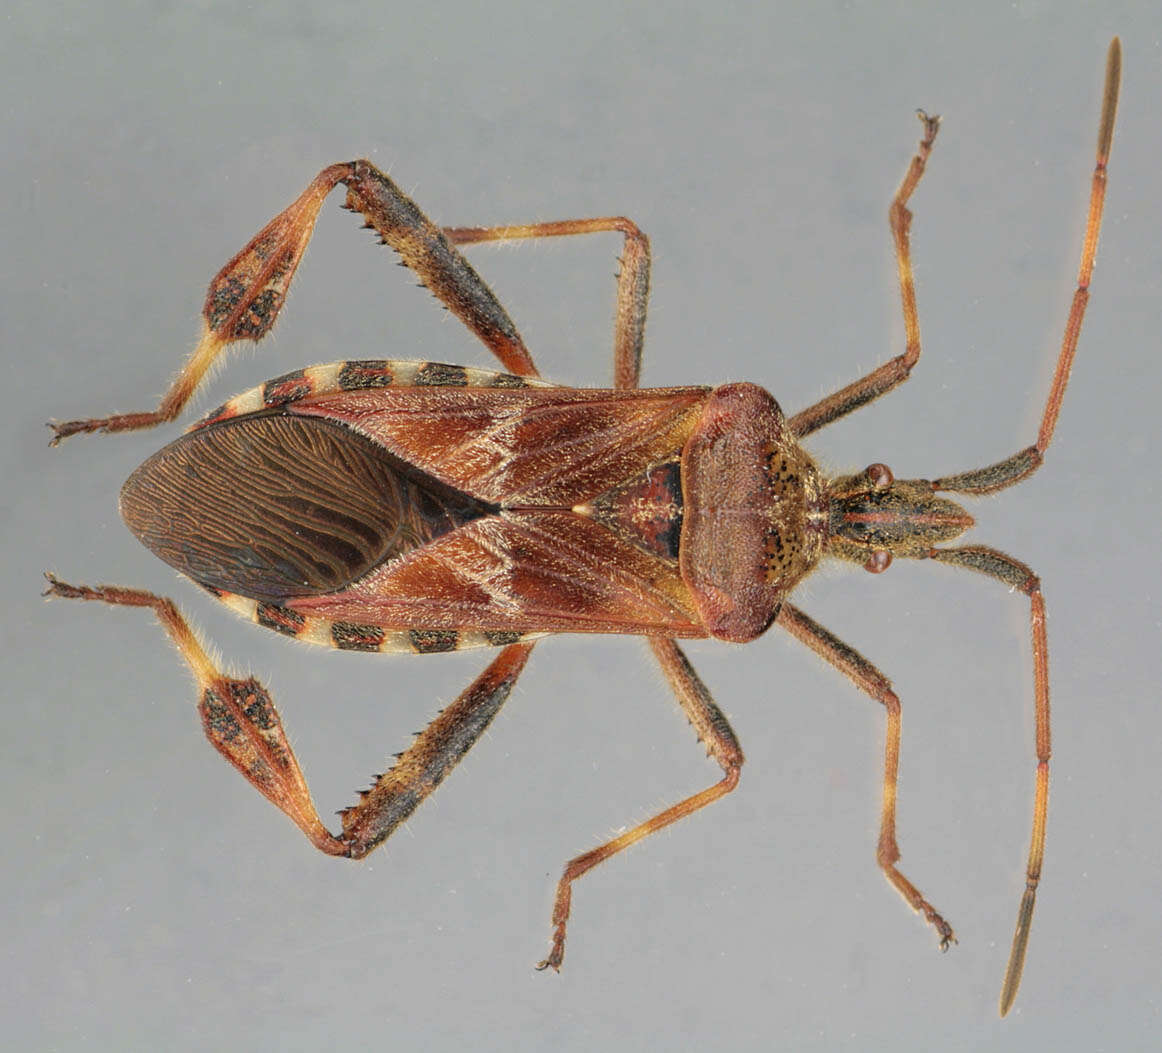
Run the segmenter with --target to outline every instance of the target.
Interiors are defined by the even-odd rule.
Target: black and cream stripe
[[[472,388],[517,388],[554,386],[543,380],[491,370],[426,361],[380,360],[349,360],[302,368],[283,375],[235,396],[191,426],[191,431],[219,421],[291,404],[309,396],[344,391],[397,387],[450,386]]]
[[[303,614],[287,606],[255,600],[215,588],[214,595],[237,614],[250,621],[300,641],[342,650],[384,653],[430,654],[469,649],[502,646],[543,637],[546,633],[415,628],[406,630],[388,630],[375,625],[332,620]]]

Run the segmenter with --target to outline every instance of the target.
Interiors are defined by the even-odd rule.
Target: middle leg
[[[632,221],[624,217],[593,218],[508,226],[443,228],[443,234],[457,246],[487,241],[562,236],[617,231],[624,235],[624,245],[617,280],[614,356],[614,388],[633,389],[639,385],[650,276],[650,252],[648,238]]]

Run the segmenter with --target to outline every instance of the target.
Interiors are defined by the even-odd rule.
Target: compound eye
[[[877,462],[868,466],[865,473],[873,489],[879,491],[888,489],[894,481],[894,476],[890,468],[885,464]]]
[[[877,549],[872,551],[864,565],[864,569],[870,573],[876,574],[881,573],[889,568],[892,562],[892,555],[888,550],[882,549]]]

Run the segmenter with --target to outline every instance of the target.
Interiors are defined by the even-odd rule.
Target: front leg
[[[360,802],[342,812],[342,833],[335,837],[322,824],[269,692],[254,678],[239,679],[225,676],[210,659],[172,601],[145,591],[111,586],[72,586],[48,575],[47,596],[101,601],[109,604],[152,608],[192,671],[199,687],[199,710],[207,739],[260,793],[282,810],[321,852],[360,859],[380,844],[412,813],[478,740],[507,698],[534,645],[530,643],[508,644],[473,683],[427,727],[370,790],[360,792]]]
[[[861,690],[886,708],[887,722],[882,790],[881,826],[877,849],[877,862],[887,878],[912,908],[923,916],[937,933],[942,951],[955,941],[953,929],[897,867],[900,857],[896,834],[896,812],[901,726],[901,705],[888,680],[868,660],[790,603],[784,603],[777,617],[778,624],[845,675]]]
[[[549,968],[559,971],[563,961],[567,925],[571,909],[573,883],[594,867],[646,837],[690,815],[732,791],[737,786],[744,757],[740,746],[728,721],[682,651],[673,639],[654,637],[648,641],[681,708],[708,753],[721,767],[724,778],[705,789],[682,800],[606,842],[570,860],[566,865],[558,883],[552,916],[553,930],[549,955],[536,966],[541,970]]]
[[[348,186],[345,208],[363,213],[366,227],[377,230],[383,243],[391,246],[429,289],[487,345],[509,373],[533,377],[539,374],[512,320],[485,283],[451,241],[383,172],[365,160],[332,165],[322,170],[293,204],[268,223],[211,281],[203,309],[203,330],[198,345],[156,410],[50,424],[54,431],[53,446],[73,434],[96,431],[125,431],[151,427],[175,419],[202,382],[213,363],[228,345],[239,340],[258,341],[270,331],[285,301],[287,290],[312,234],[323,200],[339,182]]]
[[[902,308],[905,326],[905,351],[861,378],[795,415],[789,422],[792,433],[800,439],[889,392],[908,378],[921,353],[920,332],[910,248],[910,229],[913,216],[907,205],[925,171],[940,124],[940,118],[920,110],[917,114],[924,127],[923,136],[889,208],[889,220],[896,256]]]

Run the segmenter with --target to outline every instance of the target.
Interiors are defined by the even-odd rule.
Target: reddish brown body
[[[818,474],[787,431],[784,415],[769,394],[752,385],[621,391],[528,386],[505,374],[492,375],[502,386],[347,387],[203,424],[150,459],[125,483],[122,510],[135,533],[162,558],[206,587],[264,603],[266,623],[276,622],[270,608],[285,607],[284,627],[300,616],[329,620],[337,646],[363,647],[372,626],[380,630],[452,633],[617,632],[748,641],[769,627],[785,594],[820,559],[827,513]],[[797,472],[778,471],[791,461]]]
[[[479,739],[503,704],[540,636],[556,632],[637,634],[646,638],[681,707],[722,773],[721,780],[568,862],[557,886],[550,951],[540,967],[561,967],[574,881],[608,857],[734,790],[744,757],[729,723],[676,642],[693,636],[750,642],[775,623],[829,662],[885,708],[886,728],[878,865],[947,949],[954,931],[897,866],[896,807],[902,703],[876,666],[789,602],[794,587],[827,555],[882,573],[896,557],[922,559],[983,573],[1028,597],[1034,662],[1036,788],[1026,880],[999,1007],[1007,1013],[1020,984],[1043,857],[1050,753],[1047,637],[1040,579],[1025,563],[984,545],[946,545],[974,524],[971,516],[943,493],[973,496],[1009,488],[1039,468],[1056,424],[1090,291],[1120,79],[1120,44],[1110,45],[1084,249],[1060,356],[1035,443],[992,465],[934,479],[899,480],[879,462],[858,473],[825,478],[800,444],[808,435],[886,393],[908,378],[921,353],[906,207],[930,157],[939,119],[920,113],[925,134],[890,207],[907,338],[904,353],[788,419],[767,391],[749,383],[639,390],[649,276],[649,241],[624,217],[487,228],[438,228],[370,161],[325,167],[295,203],[265,226],[213,279],[205,302],[203,339],[156,411],[55,424],[55,442],[78,432],[134,430],[174,419],[228,343],[262,338],[274,324],[327,192],[343,182],[347,203],[498,358],[505,373],[429,362],[353,361],[299,369],[229,401],[142,465],[125,484],[120,505],[128,525],[156,554],[253,621],[285,635],[346,650],[432,653],[477,646],[501,648],[486,668],[342,815],[341,833],[330,834],[319,818],[268,691],[256,679],[228,677],[210,659],[171,600],[141,590],[68,585],[49,575],[49,594],[153,609],[196,675],[203,730],[216,749],[327,854],[361,858],[391,835]],[[612,389],[576,389],[544,383],[512,320],[457,248],[477,241],[601,232],[622,233]]]

